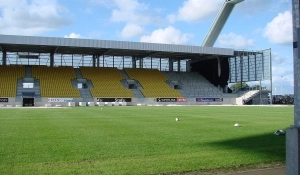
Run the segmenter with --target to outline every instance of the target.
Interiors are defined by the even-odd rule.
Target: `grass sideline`
[[[4,109],[0,109],[0,174],[131,174],[154,174],[198,171],[265,164],[285,161],[285,136],[275,136],[274,132],[279,129],[284,129],[293,123],[293,107],[251,106],[244,107],[232,106],[202,106],[152,107],[103,107],[103,111],[98,107],[82,107],[47,109]],[[234,127],[234,123],[239,123],[242,127]],[[176,117],[180,118],[180,122],[174,122]]]

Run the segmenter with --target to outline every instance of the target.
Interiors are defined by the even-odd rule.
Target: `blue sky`
[[[222,5],[225,0],[110,0],[0,0],[0,33],[5,34],[39,36],[83,38],[111,40],[164,43],[194,45],[200,45]],[[214,46],[219,47],[250,50],[260,50],[272,48],[273,94],[281,94],[293,93],[293,66],[292,43],[292,25],[291,0],[245,0],[244,2],[237,4],[228,20]]]

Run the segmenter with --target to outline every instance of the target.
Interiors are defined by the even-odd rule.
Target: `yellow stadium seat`
[[[105,68],[85,67],[80,67],[80,70],[84,78],[91,80],[93,84],[94,88],[91,88],[90,91],[93,97],[106,97],[117,98],[115,97],[122,98],[129,98],[134,97],[131,91],[130,90],[123,87],[120,81],[124,78],[123,77],[119,70],[116,68]]]
[[[166,83],[167,79],[159,70],[155,69],[146,69],[130,68],[126,68],[124,69],[129,76],[131,78],[139,82],[143,88],[141,91],[144,96],[149,98],[152,97],[158,97],[173,98],[182,97],[182,95],[176,90],[170,88]]]
[[[41,97],[57,97],[64,98],[62,97],[69,98],[79,98],[80,96],[79,90],[72,87],[71,80],[75,78],[76,78],[76,76],[73,67],[55,67],[37,66],[33,66],[32,69],[32,76],[40,80]]]

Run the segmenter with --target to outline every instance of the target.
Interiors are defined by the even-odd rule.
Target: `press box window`
[[[34,83],[23,83],[23,88],[33,88],[34,87]]]

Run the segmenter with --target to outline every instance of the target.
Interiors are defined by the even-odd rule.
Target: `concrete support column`
[[[6,59],[7,55],[7,52],[6,51],[2,51],[3,55],[2,56],[2,65],[4,65],[4,67],[7,63],[6,64],[7,57]]]
[[[50,53],[50,67],[54,67],[54,53]]]
[[[221,75],[221,61],[219,57],[217,58],[218,66],[218,77],[222,76]]]
[[[102,61],[102,67],[104,67],[105,57],[106,56],[102,55],[103,60]]]
[[[161,67],[161,57],[159,60],[160,69],[159,67],[160,72],[162,70]]]
[[[132,68],[136,68],[136,57],[132,57]]]
[[[181,60],[179,58],[178,60],[177,63],[178,61],[177,67],[177,71],[180,72],[181,62]]]
[[[226,86],[223,88],[223,93],[226,93],[227,95],[228,91],[228,85],[224,85]]]
[[[287,128],[286,132],[286,174],[289,175],[299,175],[300,173],[300,169],[299,171],[300,166],[299,161],[299,146],[300,148],[299,141],[299,131],[300,133],[299,127],[292,126],[292,127]]]
[[[169,71],[173,72],[173,59],[171,58],[169,58]]]
[[[190,60],[186,62],[186,72],[191,72],[191,60]]]
[[[92,66],[95,67],[96,67],[96,60],[97,56],[95,55],[93,55],[92,60]]]
[[[143,58],[139,58],[139,68],[143,68]]]
[[[289,175],[300,175],[300,160],[299,156],[300,152],[299,153],[300,143],[300,107],[300,47],[300,16],[300,9],[299,11],[300,5],[299,0],[292,0],[293,23],[293,44],[294,66],[294,125],[290,126],[286,131],[286,174]]]

